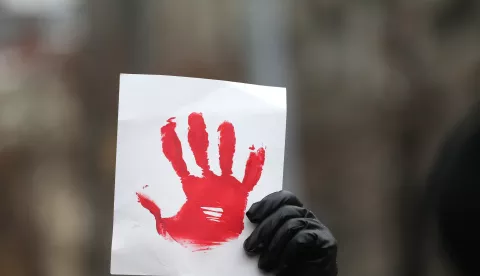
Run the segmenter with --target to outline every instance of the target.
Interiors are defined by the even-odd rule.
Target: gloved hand
[[[279,191],[267,196],[259,202],[253,204],[246,214],[250,221],[259,225],[244,242],[244,248],[248,255],[260,255],[258,267],[262,270],[268,272],[273,272],[280,276],[337,276],[336,256],[337,252],[337,243],[329,230],[317,219],[312,212],[304,208],[302,204],[295,195],[287,191]]]

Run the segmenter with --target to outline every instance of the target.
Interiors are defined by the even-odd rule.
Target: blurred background
[[[395,275],[456,275],[435,242],[435,229],[418,216],[425,178],[436,149],[444,134],[478,98],[480,90],[480,2],[475,0],[381,0],[359,1],[335,0],[300,1],[258,0],[229,1],[81,0],[0,0],[0,216],[0,274],[15,276],[100,276],[109,274],[113,205],[118,89],[120,73],[164,74],[217,79],[288,87],[288,109],[285,187],[295,192],[324,220],[338,239],[340,275],[372,276]]]

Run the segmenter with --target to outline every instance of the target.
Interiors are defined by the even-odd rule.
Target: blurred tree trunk
[[[88,269],[95,275],[109,275],[110,252],[113,204],[115,153],[119,74],[123,72],[131,72],[135,65],[134,51],[136,47],[136,29],[141,1],[87,1],[87,10],[90,11],[88,21],[90,32],[84,47],[69,63],[69,72],[72,89],[80,100],[83,123],[82,128],[82,154],[77,157],[80,169],[85,177],[85,189],[91,208],[90,218],[92,235],[88,243]]]

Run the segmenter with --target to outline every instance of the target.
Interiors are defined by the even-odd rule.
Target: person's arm
[[[295,195],[287,191],[279,191],[268,196],[251,206],[246,215],[251,222],[259,225],[244,242],[244,250],[251,255],[260,255],[258,266],[261,270],[274,273],[280,276],[337,276],[337,270],[336,256],[337,252],[337,242],[327,227],[320,222],[311,211],[307,210]]]

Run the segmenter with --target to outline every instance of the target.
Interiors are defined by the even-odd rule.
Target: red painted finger
[[[234,126],[229,122],[224,122],[218,127],[219,137],[219,159],[222,175],[232,175],[233,158],[235,151],[236,138],[235,135]]]
[[[246,165],[244,178],[242,182],[247,188],[250,192],[252,190],[259,180],[261,176],[263,170],[263,166],[265,161],[265,148],[261,147],[255,151],[253,145],[250,149],[252,150],[247,161]]]
[[[161,235],[165,236],[166,232],[164,227],[160,209],[155,202],[145,195],[137,192],[136,195],[137,193],[138,202],[154,216],[156,222],[156,226],[157,232]]]
[[[208,162],[208,158],[207,151],[209,143],[208,138],[208,134],[206,130],[206,126],[205,122],[201,113],[191,113],[188,118],[189,129],[188,136],[188,141],[193,153],[197,164],[202,170],[204,174],[210,171],[210,168]]]
[[[174,118],[170,118],[167,122],[167,124],[161,128],[162,144],[163,151],[165,156],[169,160],[172,165],[178,176],[182,178],[190,175],[185,162],[183,159],[183,155],[181,143],[175,131],[176,125]]]

